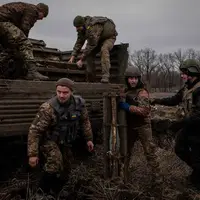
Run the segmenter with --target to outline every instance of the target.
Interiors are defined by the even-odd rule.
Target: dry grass
[[[131,180],[128,184],[124,185],[120,179],[110,181],[102,179],[103,169],[102,146],[96,146],[97,155],[85,163],[82,163],[73,169],[67,182],[60,194],[59,199],[76,199],[107,200],[130,199],[139,200],[154,199],[155,192],[151,187],[150,182],[150,173],[146,165],[146,161],[139,141],[135,146],[133,160],[132,158],[131,173]],[[189,168],[177,158],[172,149],[166,150],[159,148],[157,152],[161,166],[162,173],[164,177],[164,187],[162,195],[162,198],[155,198],[155,199],[172,200],[193,199],[195,200],[200,199],[198,192],[189,187],[185,181],[190,172]],[[10,180],[1,190],[1,199],[9,200],[20,199],[27,199],[32,200],[39,199],[43,200],[50,199],[52,198],[45,196],[39,198],[35,195],[36,189],[31,185],[35,185],[38,181],[30,182],[35,178],[24,176],[26,177],[17,177],[11,182]]]

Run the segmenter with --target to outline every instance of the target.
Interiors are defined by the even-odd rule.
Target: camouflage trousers
[[[160,168],[159,163],[157,159],[156,151],[156,147],[152,140],[152,135],[151,126],[149,125],[145,125],[145,126],[137,128],[128,128],[127,143],[127,166],[129,166],[132,155],[133,148],[136,141],[139,139],[142,145],[144,152],[145,158],[146,156],[147,163],[151,170],[152,174],[152,184],[160,184],[162,181],[162,179],[160,175]]]
[[[111,66],[110,61],[110,52],[112,49],[116,40],[116,39],[114,36],[113,38],[107,39],[99,43],[99,45],[94,49],[90,55],[88,55],[86,60],[87,62],[87,72],[90,74],[95,74],[96,69],[94,61],[95,59],[96,54],[99,52],[101,53],[101,58],[102,74],[103,76],[108,77],[110,76],[110,70]]]
[[[51,174],[60,174],[64,172],[68,173],[71,169],[71,161],[73,160],[73,156],[70,148],[68,147],[59,147],[54,141],[46,140],[41,147],[41,151],[43,155],[45,160],[44,167],[44,171]]]
[[[18,55],[25,61],[34,61],[33,48],[32,44],[30,41],[20,29],[13,24],[9,22],[0,22],[0,41],[1,45],[5,48],[12,49],[13,52]]]

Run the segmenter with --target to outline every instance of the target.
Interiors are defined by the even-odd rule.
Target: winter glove
[[[126,111],[129,111],[130,105],[128,103],[124,102],[120,102],[119,105],[120,108]]]

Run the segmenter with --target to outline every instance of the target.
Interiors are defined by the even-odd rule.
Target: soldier
[[[157,104],[169,106],[174,106],[179,105],[181,109],[178,109],[177,115],[179,120],[178,125],[179,130],[177,135],[175,147],[175,154],[194,170],[189,177],[189,180],[195,187],[200,188],[200,142],[199,131],[200,125],[199,127],[200,121],[200,67],[199,62],[193,59],[186,59],[180,67],[180,71],[182,72],[181,77],[186,81],[184,85],[177,94],[171,97],[160,99],[152,99],[152,105]]]
[[[28,148],[29,166],[34,167],[39,163],[39,149],[40,149],[45,159],[44,168],[44,174],[41,180],[40,187],[48,194],[51,188],[56,193],[59,191],[61,186],[59,186],[62,181],[63,172],[69,172],[70,168],[70,163],[72,160],[72,153],[71,148],[78,135],[83,135],[87,144],[90,153],[93,149],[93,138],[91,126],[88,115],[84,100],[82,97],[73,95],[74,82],[71,80],[66,78],[62,78],[57,81],[56,87],[56,91],[57,95],[41,105],[40,109],[32,123],[29,130],[28,139]]]
[[[116,30],[114,22],[110,19],[106,17],[92,17],[88,16],[84,17],[80,16],[76,16],[73,22],[73,23],[76,28],[78,33],[78,37],[74,47],[73,50],[72,55],[68,63],[72,63],[80,51],[86,40],[87,40],[87,44],[86,47],[80,57],[80,59],[77,63],[78,67],[82,67],[83,61],[83,60],[87,59],[87,77],[88,81],[94,82],[95,78],[95,73],[96,73],[94,61],[96,55],[100,50],[101,54],[102,77],[101,82],[104,83],[108,83],[109,81],[111,64],[110,63],[110,52],[113,47],[116,40],[116,37],[118,34]]]
[[[33,49],[32,45],[28,38],[29,32],[34,25],[37,20],[41,20],[48,15],[49,9],[46,4],[40,3],[36,5],[20,2],[14,2],[8,3],[0,6],[0,38],[1,38],[0,42],[4,48],[13,49],[20,54],[20,56],[24,62],[24,67],[27,72],[26,79],[42,80],[46,80],[49,78],[40,74],[36,69],[36,64],[34,60]]]
[[[160,190],[160,185],[162,181],[159,172],[160,172],[159,165],[156,154],[156,148],[152,140],[152,136],[151,123],[150,113],[151,109],[149,101],[149,95],[148,91],[144,88],[144,84],[141,80],[141,74],[137,67],[128,67],[125,72],[125,80],[127,88],[121,95],[121,100],[119,105],[121,109],[125,110],[127,113],[127,143],[128,141],[127,148],[127,168],[130,162],[133,148],[136,141],[139,138],[142,144],[145,156],[148,163],[152,171],[152,186]]]

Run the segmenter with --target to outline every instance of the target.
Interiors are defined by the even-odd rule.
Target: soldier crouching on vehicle
[[[95,82],[96,76],[96,70],[94,62],[96,54],[99,52],[101,53],[102,78],[101,81],[103,83],[108,83],[110,76],[110,70],[111,66],[110,61],[110,52],[112,49],[116,40],[117,34],[115,23],[110,19],[106,17],[96,16],[93,17],[89,16],[81,17],[83,16],[76,16],[73,23],[77,30],[78,34],[77,40],[74,46],[71,58],[70,57],[69,63],[73,63],[74,60],[80,51],[86,40],[87,40],[87,44],[77,64],[80,67],[82,67],[83,62],[86,58],[87,62],[87,76],[88,82]]]
[[[180,67],[181,75],[182,79],[186,81],[183,87],[179,90],[177,94],[171,97],[159,99],[156,98],[151,100],[151,105],[158,104],[168,106],[175,106],[179,105],[179,110],[178,108],[177,114],[178,122],[172,125],[171,129],[173,130],[174,127],[176,127],[177,134],[175,146],[175,151],[176,155],[188,165],[192,168],[193,172],[189,177],[189,181],[192,185],[198,189],[200,189],[200,136],[199,132],[200,126],[200,64],[197,60],[191,59],[187,59],[182,63]]]
[[[57,95],[41,105],[40,109],[32,123],[29,130],[28,139],[28,148],[29,166],[34,167],[39,163],[39,153],[40,149],[45,158],[44,169],[44,174],[41,180],[40,187],[48,194],[51,188],[56,194],[60,190],[61,186],[60,187],[61,179],[62,173],[70,170],[70,164],[72,157],[71,147],[77,136],[81,132],[83,127],[83,134],[89,150],[91,152],[93,149],[93,136],[90,121],[83,97],[72,95],[74,83],[71,79],[63,78],[57,81],[56,87],[56,91]]]
[[[36,64],[34,58],[33,51],[33,47],[28,37],[30,29],[33,27],[37,20],[41,20],[48,15],[49,9],[47,5],[42,3],[35,5],[27,3],[21,2],[12,2],[0,6],[0,42],[2,46],[6,49],[7,48],[14,50],[14,54],[18,53],[20,57],[24,62],[24,68],[27,73],[25,78],[31,80],[46,80],[49,78],[40,74],[36,69]]]
[[[129,167],[130,162],[133,148],[136,141],[139,138],[143,147],[145,157],[152,172],[152,187],[161,190],[162,177],[160,175],[160,169],[156,154],[156,147],[153,142],[152,139],[151,121],[150,114],[151,109],[149,101],[149,95],[148,91],[144,88],[144,84],[141,80],[141,74],[138,68],[132,66],[127,68],[125,72],[125,79],[127,88],[121,95],[121,99],[119,104],[120,108],[126,111],[127,113],[127,166],[125,167]]]

